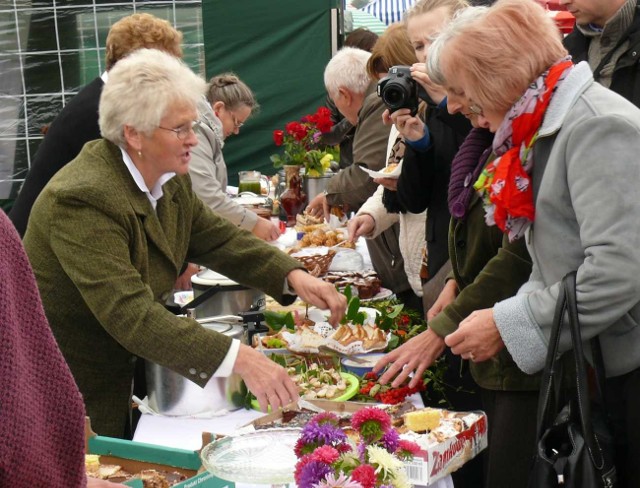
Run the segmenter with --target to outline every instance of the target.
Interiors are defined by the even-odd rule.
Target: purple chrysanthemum
[[[391,453],[395,453],[398,448],[399,444],[399,435],[395,429],[389,429],[382,437],[380,443],[385,449]]]
[[[296,483],[299,488],[311,488],[325,478],[326,475],[333,472],[333,469],[328,465],[322,462],[311,460],[302,466],[300,470],[296,474]]]
[[[346,435],[340,428],[329,423],[318,424],[314,422],[309,422],[303,429],[301,433],[301,438],[304,444],[315,444],[316,446],[327,445],[335,445],[346,441]]]

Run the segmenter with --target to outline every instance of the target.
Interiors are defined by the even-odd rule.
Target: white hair
[[[361,94],[365,93],[371,83],[371,79],[367,70],[367,63],[371,55],[369,52],[360,49],[349,47],[342,47],[333,57],[326,66],[324,73],[324,81],[327,92],[333,97],[341,87],[346,88],[354,93]]]
[[[490,7],[480,6],[471,6],[457,11],[450,22],[443,28],[429,48],[426,63],[427,72],[432,82],[442,86],[446,86],[447,82],[440,66],[440,60],[443,50],[447,43],[461,34],[467,26],[487,13]]]
[[[99,125],[102,137],[120,146],[125,146],[124,126],[128,125],[149,136],[160,124],[161,120],[174,104],[191,104],[194,108],[206,91],[206,82],[190,70],[182,61],[171,55],[155,49],[139,49],[118,62],[109,72],[108,79],[102,91],[99,107]]]

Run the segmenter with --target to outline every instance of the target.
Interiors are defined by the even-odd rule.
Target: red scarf
[[[496,225],[504,232],[508,232],[510,241],[521,237],[534,220],[535,212],[530,174],[533,167],[531,148],[534,144],[548,106],[559,83],[566,77],[573,65],[572,61],[562,59],[534,81],[523,95],[511,108],[496,133],[493,146],[498,157],[488,165],[474,186],[483,196],[487,225]]]

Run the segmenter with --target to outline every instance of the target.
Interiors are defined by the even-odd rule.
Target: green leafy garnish
[[[291,331],[295,330],[295,324],[293,316],[291,312],[277,312],[266,310],[264,312],[264,316],[266,324],[270,329],[276,332],[280,331],[283,327]]]

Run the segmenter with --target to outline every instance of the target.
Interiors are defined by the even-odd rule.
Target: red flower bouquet
[[[389,488],[407,488],[411,486],[406,476],[403,461],[411,459],[420,449],[415,443],[400,439],[396,430],[391,427],[391,420],[388,414],[382,410],[374,407],[367,407],[355,413],[352,418],[352,427],[358,432],[359,440],[355,443],[347,437],[338,424],[338,417],[331,413],[321,413],[312,418],[302,431],[295,448],[298,459],[295,472],[295,481],[299,488],[375,488],[383,486]]]
[[[321,176],[328,168],[331,161],[337,157],[336,150],[330,147],[322,146],[321,141],[322,134],[330,131],[333,125],[330,116],[330,111],[325,107],[319,107],[314,114],[304,116],[300,121],[293,121],[286,124],[284,130],[274,130],[273,135],[274,142],[277,146],[285,148],[283,154],[270,156],[275,168],[279,168],[285,165],[296,165],[305,167],[305,174],[312,176]]]

